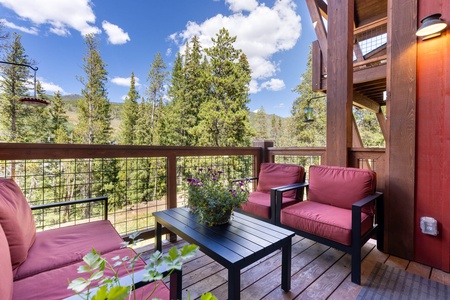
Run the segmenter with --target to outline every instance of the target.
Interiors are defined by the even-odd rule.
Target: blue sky
[[[59,90],[64,94],[81,94],[82,85],[75,77],[85,75],[82,70],[83,63],[82,59],[85,53],[84,34],[95,32],[100,40],[100,50],[102,58],[107,65],[108,77],[107,89],[110,102],[122,102],[129,89],[129,80],[132,70],[138,79],[138,89],[142,97],[148,84],[147,75],[156,52],[160,52],[170,72],[177,52],[183,49],[184,44],[195,35],[199,36],[203,47],[209,47],[211,38],[223,27],[227,28],[232,36],[237,36],[235,47],[243,50],[248,57],[252,71],[252,77],[249,109],[253,112],[263,106],[266,112],[288,117],[296,94],[291,91],[300,81],[301,74],[305,71],[309,45],[316,39],[305,1],[301,0],[274,0],[268,1],[246,0],[137,0],[130,1],[90,0],[0,0],[0,19],[6,31],[21,33],[23,45],[29,58],[37,62],[37,76],[48,93],[52,94]]]

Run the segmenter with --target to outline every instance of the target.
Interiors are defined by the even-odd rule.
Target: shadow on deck
[[[374,241],[369,241],[362,249],[363,256],[361,286],[352,283],[350,277],[351,265],[350,267],[351,257],[343,252],[301,237],[296,235],[293,239],[292,252],[292,272],[291,289],[289,293],[284,293],[281,288],[281,251],[276,251],[257,262],[241,270],[241,299],[355,299],[369,276],[375,264],[379,262],[405,270],[450,286],[450,274],[433,268],[386,254],[378,251]],[[210,291],[219,299],[227,299],[227,270],[219,264],[200,251],[194,257],[183,264],[183,300],[187,295],[187,290],[189,291],[192,299],[197,299],[202,293]],[[135,249],[143,254],[144,259],[153,253],[153,245]],[[173,245],[180,246],[186,244],[182,239],[174,243],[164,243],[162,252],[167,252]]]

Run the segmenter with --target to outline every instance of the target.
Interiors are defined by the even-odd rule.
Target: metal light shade
[[[447,26],[447,25],[441,18],[440,20],[441,14],[437,13],[428,16],[422,19],[421,22],[422,24],[415,34],[418,36],[423,38],[421,39],[427,39],[441,35],[441,33]]]
[[[36,67],[34,67],[30,65],[18,63],[4,61],[0,61],[0,63],[4,63],[4,64],[20,66],[27,67],[33,70],[34,72],[34,96],[33,98],[29,97],[26,97],[19,99],[20,102],[28,105],[35,106],[40,106],[42,107],[47,105],[50,104],[48,101],[39,99],[36,96],[36,71],[39,69]]]
[[[314,120],[313,112],[313,108],[308,106],[304,108],[304,122],[313,122]]]

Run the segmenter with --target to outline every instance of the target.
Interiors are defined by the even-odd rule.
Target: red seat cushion
[[[20,280],[14,281],[14,288],[13,299],[22,300],[32,300],[36,299],[55,300],[59,300],[74,295],[73,291],[68,289],[68,280],[73,280],[80,277],[88,278],[88,273],[83,273],[81,274],[77,272],[78,267],[85,264],[83,261],[60,268],[51,270],[25,278]],[[115,263],[110,259],[118,255],[121,257],[128,256],[134,256],[135,252],[131,252],[129,248],[124,248],[101,255],[105,258],[112,264]],[[136,262],[135,270],[137,271],[143,269],[145,265],[144,260],[140,259]],[[126,276],[128,271],[124,269],[124,265],[117,268],[120,277]],[[104,272],[106,276],[112,276],[112,272],[108,270]]]
[[[296,183],[303,182],[305,169],[301,166],[293,164],[264,163],[262,162],[260,172],[258,178],[258,185],[256,191],[264,193],[269,193],[272,188]],[[292,198],[296,198],[296,190],[285,192],[282,197]]]
[[[321,203],[335,206],[346,209],[351,209],[352,204],[374,193],[376,186],[376,173],[370,170],[328,166],[311,166],[309,170],[309,181],[308,200]],[[364,212],[373,214],[373,206],[363,209]]]
[[[271,205],[270,194],[256,191],[249,194],[248,202],[241,205],[242,209],[246,211],[261,217],[270,219],[271,215]],[[284,207],[294,203],[297,199],[291,198],[283,197],[282,202]]]
[[[1,225],[0,226],[0,268],[1,272],[0,279],[0,299],[10,300],[12,298],[13,288],[13,275],[11,263],[11,259],[10,255],[8,242],[5,234]]]
[[[14,277],[15,280],[71,264],[75,262],[82,261],[83,256],[94,248],[99,252],[103,254],[120,248],[123,240],[108,220],[104,220],[81,224],[38,232],[36,240],[33,246],[29,250],[27,259],[18,269]],[[52,259],[43,259],[43,257],[48,257]]]
[[[13,270],[16,270],[20,264],[24,262],[27,258],[29,249],[34,243],[36,236],[36,229],[34,219],[29,205],[18,185],[11,179],[0,178],[0,223],[8,241],[12,266]]]
[[[281,223],[290,227],[322,237],[349,246],[351,245],[352,220],[351,215],[351,210],[311,201],[303,201],[285,208],[281,212]],[[373,221],[372,217],[365,213],[361,213],[361,218],[362,222],[361,227],[361,235],[363,235],[372,228]]]

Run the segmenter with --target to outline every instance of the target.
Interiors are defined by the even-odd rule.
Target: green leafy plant
[[[78,268],[78,273],[88,273],[90,277],[86,278],[81,277],[69,282],[68,289],[72,290],[83,299],[99,300],[110,299],[121,300],[130,298],[134,300],[136,296],[134,292],[135,280],[134,276],[135,272],[135,265],[142,254],[136,254],[130,249],[131,256],[126,256],[122,257],[118,256],[114,257],[111,263],[103,257],[99,253],[93,249],[83,257],[84,264]],[[165,256],[159,250],[152,254],[145,267],[146,271],[142,281],[149,282],[155,281],[155,286],[153,292],[145,299],[149,299],[163,279],[167,278],[175,270],[181,270],[183,261],[188,258],[192,257],[198,249],[198,245],[188,244],[179,249],[173,246]],[[124,267],[131,279],[132,284],[129,286],[121,286],[119,279],[118,270],[119,267]],[[163,265],[169,271],[165,276],[158,271]],[[106,277],[105,272],[108,268],[114,275]],[[124,242],[122,246],[128,246],[128,242]],[[136,235],[130,236],[134,241]],[[92,289],[98,286],[97,290]],[[202,298],[203,299],[214,299],[212,298]]]
[[[220,224],[228,221],[230,215],[234,209],[239,207],[248,201],[249,190],[248,185],[249,180],[228,181],[223,178],[223,172],[215,170],[211,168],[205,169],[200,167],[197,172],[187,179],[188,187],[188,205],[192,212],[199,214],[199,221],[207,224],[211,226]]]

